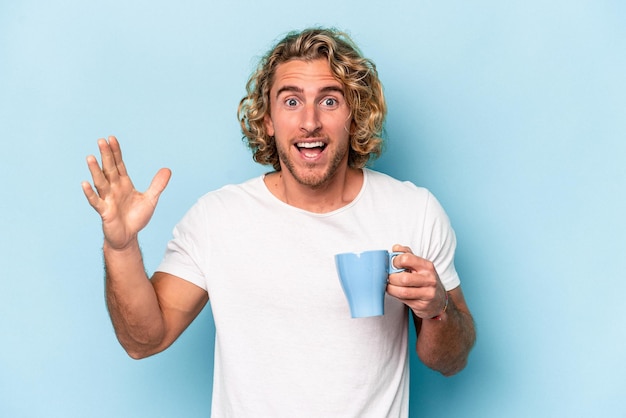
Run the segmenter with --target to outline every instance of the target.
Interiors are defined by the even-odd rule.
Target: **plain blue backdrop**
[[[256,59],[287,31],[317,24],[346,29],[378,66],[388,97],[387,151],[374,168],[430,188],[446,208],[458,235],[457,267],[478,327],[478,340],[467,368],[454,378],[444,378],[424,368],[412,354],[411,417],[626,417],[626,329],[621,299],[625,292],[626,134],[626,7],[623,1],[404,1],[320,0],[315,2],[265,1],[0,0],[0,175],[3,183],[0,204],[0,417],[208,417],[212,382],[213,322],[208,308],[169,351],[140,362],[129,359],[117,343],[104,306],[100,220],[85,201],[79,182],[90,179],[84,157],[97,151],[96,138],[114,134],[120,139],[134,183],[143,190],[160,166],[170,167],[174,174],[154,218],[141,237],[147,270],[156,268],[175,223],[199,196],[224,184],[242,181],[268,169],[255,165],[241,141],[235,112]]]

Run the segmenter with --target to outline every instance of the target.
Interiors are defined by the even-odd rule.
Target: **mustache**
[[[307,132],[303,135],[298,138],[300,139],[324,139],[327,137],[323,133],[321,128],[317,129],[313,131]]]

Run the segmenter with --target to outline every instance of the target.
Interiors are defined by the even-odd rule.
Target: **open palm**
[[[147,190],[143,193],[136,190],[128,174],[122,158],[121,148],[116,138],[112,136],[107,141],[103,139],[97,140],[102,160],[102,168],[94,156],[88,156],[87,162],[93,181],[94,189],[89,182],[82,182],[82,188],[89,203],[101,216],[104,235],[106,241],[113,249],[125,249],[137,236],[138,232],[146,226],[154,213],[159,197],[167,185],[171,176],[170,170],[164,168],[158,171]]]

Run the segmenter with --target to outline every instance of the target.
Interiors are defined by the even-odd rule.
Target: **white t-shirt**
[[[308,212],[285,204],[270,193],[261,177],[236,185],[231,185],[203,196],[176,227],[163,261],[158,269],[189,281],[208,291],[216,327],[212,417],[408,417],[408,310],[396,299],[386,294],[384,316],[352,319],[336,271],[333,254],[392,248],[395,243],[410,246],[414,253],[433,262],[445,287],[449,290],[461,284],[454,267],[455,237],[447,216],[435,198],[427,190],[365,168],[363,188],[353,202],[333,212],[321,214]]]

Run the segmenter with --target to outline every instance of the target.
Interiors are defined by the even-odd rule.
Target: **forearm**
[[[458,308],[452,296],[449,300],[448,310],[438,319],[426,319],[422,320],[414,317],[418,331],[418,337],[416,345],[417,354],[424,364],[446,376],[450,376],[459,372],[465,367],[470,352],[475,342],[475,332],[474,323],[471,315],[468,310]]]
[[[163,318],[155,291],[145,272],[139,244],[135,241],[130,246],[123,250],[116,250],[111,248],[105,243],[103,250],[106,273],[106,301],[109,312],[118,340],[132,358],[143,358],[156,352],[164,337],[164,325]]]

